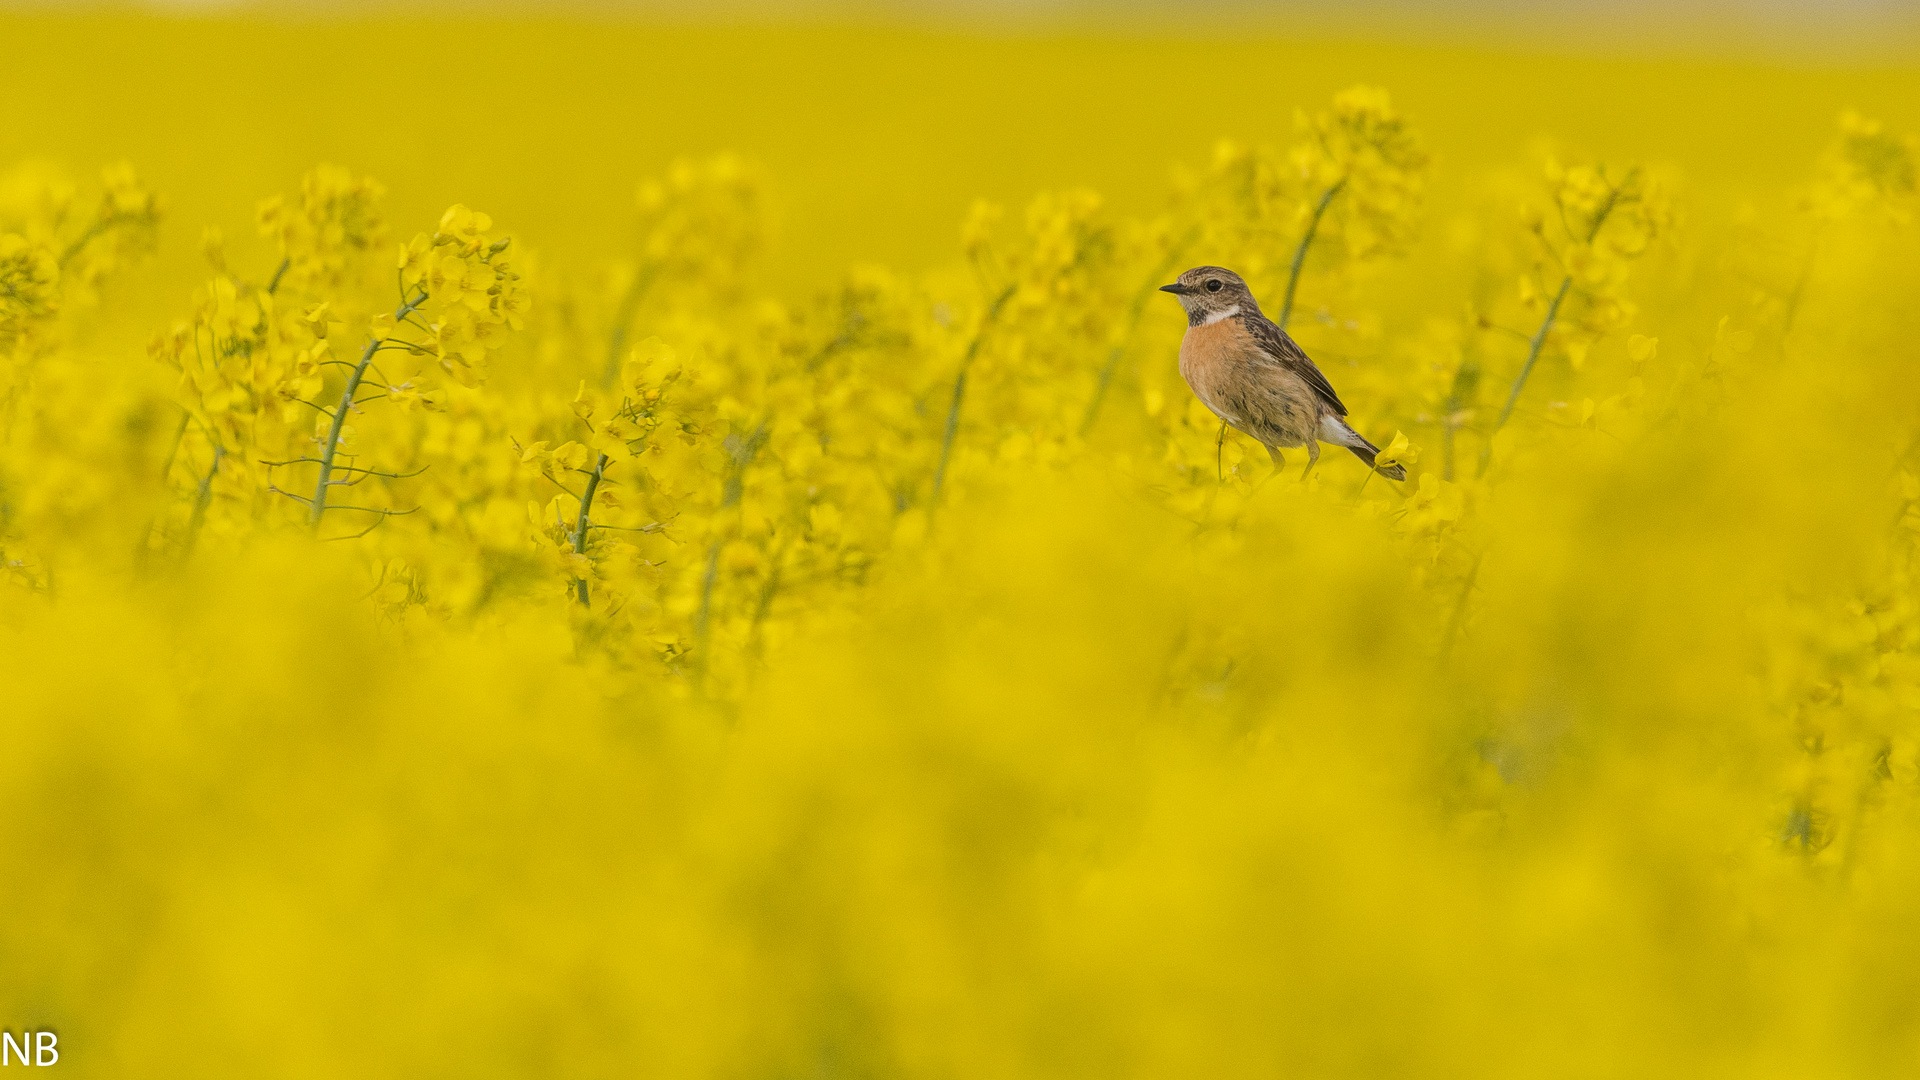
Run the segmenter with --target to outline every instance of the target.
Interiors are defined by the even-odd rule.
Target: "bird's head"
[[[1204,325],[1240,314],[1259,314],[1259,308],[1244,280],[1233,272],[1217,266],[1200,266],[1184,272],[1171,284],[1162,286],[1160,290],[1175,294],[1188,314],[1190,325]]]

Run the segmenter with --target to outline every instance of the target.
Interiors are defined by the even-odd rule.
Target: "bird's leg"
[[[1306,444],[1309,454],[1309,460],[1301,478],[1303,482],[1309,477],[1318,460],[1319,454],[1319,444],[1317,439],[1310,438]]]
[[[1274,446],[1263,444],[1269,455],[1274,467],[1270,473],[1256,485],[1256,491],[1267,482],[1280,475],[1284,469],[1284,458],[1278,449]]]

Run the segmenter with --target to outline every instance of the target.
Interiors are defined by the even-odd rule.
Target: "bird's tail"
[[[1376,469],[1382,475],[1392,480],[1403,481],[1406,477],[1405,468],[1400,464],[1396,463],[1380,469],[1376,463],[1379,449],[1340,418],[1327,415],[1322,422],[1323,441],[1345,446],[1368,466]]]

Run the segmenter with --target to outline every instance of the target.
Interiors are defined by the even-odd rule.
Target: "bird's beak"
[[[1184,295],[1194,291],[1193,287],[1177,283],[1161,286],[1159,291],[1163,291],[1179,295]]]

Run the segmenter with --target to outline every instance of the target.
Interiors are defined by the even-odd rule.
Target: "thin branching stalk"
[[[116,215],[98,220],[91,225],[64,250],[59,259],[59,266],[64,269],[94,240],[103,235],[110,228],[119,223],[120,218]]]
[[[748,631],[748,647],[757,657],[762,646],[761,630],[770,612],[774,599],[782,585],[782,570],[789,542],[784,539],[773,556],[771,569],[760,591]]]
[[[712,593],[717,577],[718,560],[723,543],[717,539],[711,543],[702,579],[700,602],[694,623],[695,647],[701,666],[705,665],[705,646],[707,642]]]
[[[1197,227],[1169,249],[1132,301],[1124,331],[1111,348],[1106,362],[1099,376],[1096,388],[1080,427],[1080,434],[1084,437],[1093,427],[1111,383],[1143,316],[1147,302],[1159,288],[1162,280],[1198,235]]]
[[[1347,178],[1343,177],[1326,189],[1317,201],[1304,233],[1292,259],[1288,282],[1276,324],[1283,330],[1287,327],[1294,304],[1295,293],[1307,253],[1316,236],[1319,225],[1331,201],[1345,186]]]
[[[290,267],[291,259],[289,255],[283,258],[267,286],[265,290],[268,295],[274,295],[282,281],[283,277]]]
[[[1493,439],[1509,419],[1541,353],[1546,339],[1557,319],[1557,314],[1573,285],[1573,274],[1569,271],[1563,278],[1542,322],[1530,340],[1527,357],[1494,424],[1487,434],[1478,466],[1478,475],[1484,475],[1490,463]],[[1610,188],[1607,198],[1598,211],[1585,239],[1588,246],[1593,243],[1610,214],[1617,206],[1621,196],[1635,174],[1630,172],[1620,185]]]
[[[222,445],[215,442],[212,463],[199,484],[186,532],[182,553],[182,558],[191,554],[211,501],[211,485],[226,452]]]
[[[650,264],[635,275],[623,297],[617,310],[609,340],[608,354],[602,377],[602,387],[611,387],[617,379],[622,361],[621,356],[630,327],[644,298],[657,274],[657,267]]]
[[[1572,284],[1572,275],[1564,277],[1554,297],[1540,326],[1530,340],[1528,353],[1522,368],[1511,389],[1508,397],[1489,435],[1489,439],[1504,426],[1516,406],[1518,399],[1543,348],[1545,339],[1557,318],[1557,313],[1569,292]]]
[[[609,460],[605,454],[599,454],[594,468],[589,475],[579,503],[579,511],[572,539],[572,550],[577,554],[585,555],[587,537],[590,527],[590,514],[593,500]],[[576,601],[583,606],[590,606],[589,582],[583,577],[576,580]]]
[[[163,486],[168,482],[188,428],[194,421],[191,411],[184,411],[167,454],[159,472],[159,479]],[[154,534],[159,522],[157,515],[148,521],[134,555],[136,571],[144,573]]]
[[[1317,200],[1305,230],[1291,260],[1289,276],[1280,310],[1275,323],[1284,331],[1289,324],[1297,287],[1308,251],[1316,237],[1319,225],[1332,200],[1345,186],[1347,179],[1342,177],[1326,189]],[[1224,438],[1228,426],[1223,418],[1220,423],[1216,443],[1216,472],[1219,479],[1224,480],[1223,461]]]
[[[1820,234],[1816,233],[1810,246],[1806,260],[1786,303],[1781,336],[1783,341],[1791,334],[1804,296],[1811,279],[1818,256],[1821,238]]]
[[[769,436],[771,417],[764,419],[744,438],[736,433],[728,436],[723,445],[731,458],[728,474],[723,485],[722,511],[734,508],[740,503],[744,493],[744,473],[753,462]],[[717,579],[718,561],[726,538],[722,534],[710,543],[706,568],[703,575],[700,600],[695,619],[695,650],[699,663],[704,670],[713,589]]]
[[[185,434],[193,419],[192,413],[188,411],[183,414],[160,472],[160,479],[164,483],[171,474],[172,468],[184,439]]]
[[[1484,557],[1484,551],[1476,555],[1457,599],[1445,630],[1439,655],[1442,664],[1448,661],[1463,625],[1467,609]]]
[[[1106,362],[1099,375],[1094,393],[1083,418],[1079,433],[1083,437],[1092,429],[1118,365],[1124,354],[1143,310],[1146,292],[1142,292],[1132,306],[1126,327],[1121,338],[1111,346]]]
[[[173,475],[173,463],[180,460],[180,446],[186,445],[186,431],[194,422],[194,412],[183,410],[180,414],[180,425],[173,430],[173,444],[167,448],[167,458],[159,464],[159,481],[163,487]],[[134,569],[143,573],[146,569],[146,562],[154,541],[154,530],[160,526],[157,515],[147,520],[146,527],[140,534],[140,546],[134,549]],[[212,443],[216,454],[225,454],[225,450],[209,431],[206,438]],[[221,459],[215,455],[212,466],[218,469]]]
[[[943,487],[951,450],[956,435],[970,367],[988,331],[996,320],[1003,307],[1017,289],[1017,283],[1007,286],[993,301],[983,316],[980,324],[964,355],[954,384],[929,505],[937,506]]]
[[[1443,462],[1442,479],[1450,482],[1454,479],[1456,434],[1460,426],[1460,416],[1473,400],[1476,395],[1480,372],[1477,360],[1463,356],[1443,407],[1442,430]]]
[[[353,406],[358,388],[381,343],[381,339],[373,338],[368,343],[359,362],[349,376],[337,408],[333,411],[331,427],[322,449],[319,464],[319,475],[311,505],[310,527],[317,533],[327,507],[327,496],[333,470],[333,463],[342,429],[348,412]],[[395,324],[403,323],[429,297],[423,290],[417,297],[402,304],[394,314]]]

